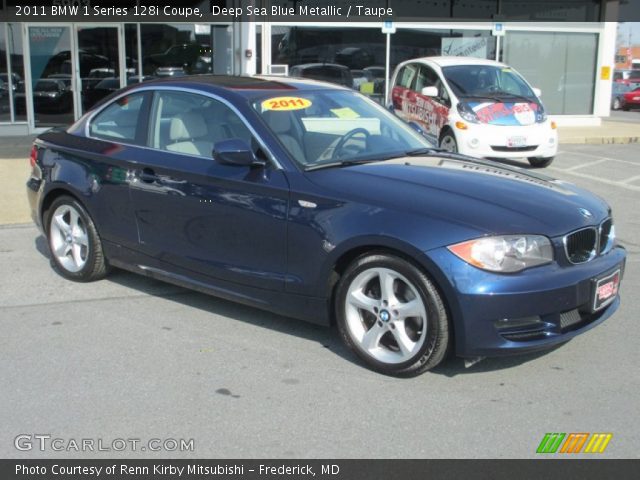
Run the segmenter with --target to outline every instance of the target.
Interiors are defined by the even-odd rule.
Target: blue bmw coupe
[[[102,279],[113,266],[274,312],[325,325],[336,323],[341,338],[368,366],[383,373],[402,376],[419,374],[439,364],[448,352],[471,358],[540,350],[564,342],[606,320],[619,306],[618,290],[625,266],[625,250],[616,244],[611,209],[602,199],[573,185],[525,170],[437,150],[422,136],[386,110],[352,90],[308,80],[201,75],[141,83],[116,92],[67,129],[52,130],[37,137],[31,153],[32,172],[26,186],[34,220],[47,238],[54,267],[69,280],[86,281]]]

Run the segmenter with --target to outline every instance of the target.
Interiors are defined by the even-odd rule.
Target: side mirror
[[[422,95],[430,97],[437,97],[438,95],[438,88],[434,86],[428,86],[422,88],[421,93]]]
[[[265,163],[257,159],[252,149],[244,140],[235,138],[216,142],[212,153],[214,160],[215,160],[223,164],[243,166],[264,165]]]
[[[539,88],[534,87],[533,89],[532,87],[533,92],[537,97],[541,97],[542,93],[541,89]]]

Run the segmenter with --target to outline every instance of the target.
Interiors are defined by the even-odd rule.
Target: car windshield
[[[451,88],[458,97],[485,98],[522,97],[532,100],[536,100],[536,95],[519,74],[509,67],[489,65],[456,65],[445,67],[442,70],[445,78]]]
[[[399,119],[374,102],[355,92],[335,90],[298,91],[293,95],[274,94],[254,100],[252,105],[272,132],[295,160],[305,168],[316,168],[320,166],[382,160],[404,155],[408,152],[434,148],[425,138]]]

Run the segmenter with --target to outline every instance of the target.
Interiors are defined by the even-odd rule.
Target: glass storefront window
[[[11,82],[12,82],[10,94],[13,102],[14,121],[23,122],[27,121],[26,109],[24,99],[24,84],[25,74],[24,65],[23,44],[21,24],[11,23],[6,24],[7,30],[9,61],[11,72]],[[23,92],[20,98],[18,92]]]
[[[6,53],[7,49],[7,46],[5,42],[5,24],[0,24],[0,122],[7,122],[11,121],[10,102],[9,76]]]
[[[337,28],[272,26],[272,63],[289,65],[289,75],[332,82],[352,88],[370,96],[379,101],[383,100],[385,70],[386,40],[380,28]]]
[[[505,37],[503,52],[504,61],[522,74],[531,85],[542,90],[542,99],[549,114],[592,114],[596,73],[596,62],[598,35],[594,33],[532,32],[508,31]]]
[[[392,69],[403,61],[426,56],[438,56],[442,55],[453,56],[464,56],[491,59],[495,59],[496,53],[496,40],[488,30],[438,29],[399,29],[391,36],[391,54],[390,63]]]
[[[326,28],[273,26],[272,31],[272,64],[288,64],[290,75],[311,78],[349,86],[372,97],[378,101],[383,101],[385,84],[386,37],[380,29],[364,28]],[[451,55],[456,56],[469,56],[493,59],[496,53],[496,41],[489,30],[437,29],[407,29],[398,25],[396,33],[391,36],[390,65],[389,77],[397,65],[403,61],[425,56]]]
[[[91,26],[87,27],[77,26],[78,44],[78,55],[80,79],[81,104],[82,112],[91,108],[100,100],[120,88],[120,64],[118,50],[118,28],[114,26]]]
[[[21,29],[19,24],[2,23],[0,26],[0,122],[26,121],[26,112],[24,106],[24,94],[20,95],[19,92],[24,92],[24,66],[23,62]],[[10,108],[13,101],[13,116]],[[21,100],[18,103],[17,98]]]
[[[72,66],[70,27],[44,26],[33,26],[28,28],[28,34],[31,59],[31,82],[33,97],[35,127],[45,127],[69,124],[74,121],[73,100],[73,94],[71,86]],[[25,97],[25,90],[15,92],[18,99]]]
[[[142,62],[143,75],[157,77],[174,77],[195,74],[213,73],[226,74],[232,73],[232,27],[227,25],[191,24],[141,24]]]

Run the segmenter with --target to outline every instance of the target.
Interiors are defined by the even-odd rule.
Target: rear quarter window
[[[403,67],[399,73],[396,79],[396,86],[398,86],[411,89],[419,67],[415,64],[411,64]]]
[[[138,127],[141,123],[141,117],[142,107],[145,97],[145,93],[140,93],[119,98],[97,114],[90,123],[89,132],[90,136],[106,140],[121,141],[125,143],[140,144],[141,142],[137,133]]]

